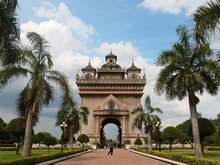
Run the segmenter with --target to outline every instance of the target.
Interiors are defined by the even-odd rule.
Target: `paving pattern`
[[[75,157],[55,164],[58,165],[168,165],[168,163],[160,161],[144,156],[128,151],[124,149],[114,149],[113,155],[112,156],[107,154],[109,150],[110,149],[100,149],[92,152]]]

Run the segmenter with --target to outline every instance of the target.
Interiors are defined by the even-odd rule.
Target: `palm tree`
[[[219,63],[215,60],[208,44],[197,45],[193,39],[186,26],[179,26],[177,29],[177,33],[180,37],[178,42],[173,45],[171,49],[166,51],[162,51],[156,62],[158,65],[163,67],[160,72],[155,85],[155,92],[159,95],[165,93],[167,98],[170,100],[177,98],[181,100],[186,96],[188,96],[190,112],[192,124],[193,136],[194,141],[195,145],[195,152],[197,157],[203,157],[199,135],[198,123],[197,116],[197,110],[196,106],[199,102],[199,98],[195,95],[199,94],[203,94],[206,90],[206,92],[212,95],[216,95],[218,90],[219,78],[219,74],[220,70]]]
[[[19,54],[19,50],[18,48],[19,42],[20,32],[16,16],[16,12],[15,11],[18,4],[17,0],[3,0],[1,1],[0,2],[0,61],[3,66],[8,65],[6,64],[14,63],[16,60],[17,55]]]
[[[79,131],[80,125],[80,118],[81,116],[83,120],[86,125],[88,121],[88,112],[89,114],[88,108],[84,107],[83,106],[82,111],[78,111],[76,107],[76,101],[75,103],[72,97],[62,97],[62,104],[60,109],[57,114],[57,119],[56,126],[59,126],[64,120],[67,125],[67,128],[65,132],[68,134],[69,138],[69,150],[72,150],[73,146],[73,135]]]
[[[156,115],[153,113],[162,113],[162,110],[159,108],[155,108],[151,106],[151,101],[150,96],[147,96],[145,99],[145,106],[146,110],[145,110],[141,108],[140,107],[133,110],[132,113],[133,114],[137,114],[134,121],[133,126],[135,126],[140,129],[142,128],[142,124],[144,124],[145,128],[145,133],[148,134],[148,150],[152,150],[152,133],[157,121],[160,121],[160,118]]]
[[[0,86],[1,88],[8,84],[13,78],[17,78],[21,76],[27,77],[29,80],[27,84],[20,94],[17,100],[17,110],[20,116],[25,117],[26,119],[25,137],[23,145],[22,157],[27,157],[31,155],[31,148],[32,144],[31,142],[33,125],[37,123],[39,117],[40,111],[44,107],[48,105],[53,98],[54,89],[49,82],[53,82],[59,85],[64,93],[64,96],[67,97],[70,92],[70,88],[66,77],[61,73],[52,69],[53,64],[52,62],[52,58],[48,51],[49,44],[44,37],[34,32],[27,33],[27,38],[31,41],[32,47],[22,47],[22,53],[17,64],[7,67],[3,68],[0,72]]]

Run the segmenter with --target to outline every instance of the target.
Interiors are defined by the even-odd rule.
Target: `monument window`
[[[108,109],[112,110],[115,109],[115,104],[113,100],[109,100],[108,105]]]
[[[132,74],[131,77],[131,79],[137,79],[139,77],[135,74]]]
[[[85,75],[86,80],[87,79],[91,79],[92,77],[92,75],[88,73],[88,74]]]

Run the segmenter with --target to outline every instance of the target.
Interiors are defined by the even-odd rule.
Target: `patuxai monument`
[[[128,69],[124,69],[119,65],[117,63],[117,56],[110,52],[111,53],[105,56],[105,63],[101,67],[96,69],[92,66],[90,62],[87,66],[81,69],[82,75],[76,74],[76,83],[79,90],[79,94],[81,98],[81,107],[88,107],[89,111],[88,124],[81,123],[80,133],[87,134],[90,140],[90,142],[95,141],[101,141],[102,136],[103,132],[103,128],[110,123],[117,125],[119,132],[119,143],[123,142],[123,140],[129,140],[133,143],[137,137],[137,133],[142,136],[140,130],[133,126],[135,116],[131,114],[134,109],[141,106],[141,99],[146,82],[146,77],[144,73],[141,77],[141,69],[135,66],[134,61]]]

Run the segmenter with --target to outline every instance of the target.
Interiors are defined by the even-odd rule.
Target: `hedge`
[[[220,151],[220,146],[209,146],[205,147],[207,150],[212,151]]]
[[[141,149],[134,148],[134,150],[145,153],[160,157],[161,157],[173,160],[175,161],[184,163],[192,165],[220,165],[220,161],[211,160],[204,158],[198,158],[200,159],[190,156],[185,156],[179,155],[168,153],[164,153],[153,151],[149,151]]]
[[[16,151],[16,147],[0,147],[0,151]]]
[[[47,154],[35,156],[25,158],[17,159],[19,160],[7,161],[0,161],[0,165],[25,165],[23,164],[27,165],[31,165],[44,162],[47,161],[59,158],[66,156],[75,154],[89,150],[86,148],[81,148],[73,151],[71,151],[65,152],[53,154]]]
[[[16,147],[16,145],[14,144],[0,144],[0,147]]]

